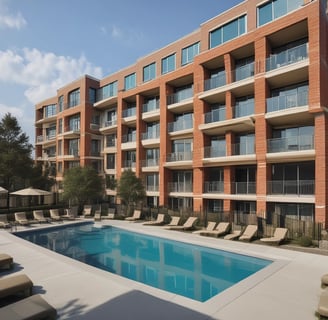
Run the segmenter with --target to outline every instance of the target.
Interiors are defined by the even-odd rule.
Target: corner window
[[[162,74],[165,74],[175,70],[176,62],[176,54],[172,54],[172,55],[166,57],[162,59]]]
[[[70,108],[76,106],[80,104],[80,89],[76,89],[78,90],[75,90],[69,93],[69,103],[68,107]]]
[[[156,78],[156,65],[157,64],[153,63],[149,65],[148,65],[143,68],[143,81],[146,82],[152,80]]]
[[[137,74],[133,73],[129,75],[124,78],[124,82],[125,86],[124,85],[125,90],[129,90],[135,88],[136,86],[136,75]]]
[[[182,50],[182,59],[181,64],[184,65],[185,65],[192,62],[193,61],[195,56],[199,54],[200,47],[199,42],[196,43],[183,49]]]

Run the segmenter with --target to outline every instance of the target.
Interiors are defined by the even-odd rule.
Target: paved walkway
[[[258,256],[276,260],[273,264],[261,271],[204,303],[199,302],[141,284],[81,263],[30,243],[19,238],[6,231],[0,231],[0,252],[5,252],[13,256],[16,264],[14,270],[9,274],[25,273],[32,279],[35,285],[34,292],[43,294],[44,298],[57,309],[61,319],[132,319],[137,320],[160,319],[209,319],[232,320],[236,319],[251,320],[257,319],[276,320],[292,319],[303,320],[317,319],[315,313],[321,291],[320,282],[321,275],[328,272],[328,256],[294,251],[263,245],[203,237],[193,234],[183,232],[166,230],[159,227],[145,226],[139,223],[131,223],[116,220],[104,222],[120,227],[149,234],[230,251]]]

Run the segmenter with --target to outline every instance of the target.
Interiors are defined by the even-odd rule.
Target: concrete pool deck
[[[238,319],[249,320],[260,319],[273,320],[293,319],[304,320],[317,319],[315,313],[321,292],[320,279],[323,274],[328,273],[328,256],[287,250],[271,246],[205,237],[185,232],[167,230],[156,226],[143,226],[142,224],[116,220],[106,220],[95,225],[108,224],[126,229],[176,240],[274,260],[273,264],[204,303],[199,302],[141,284],[95,268],[58,254],[21,239],[7,231],[0,231],[0,251],[12,255],[15,262],[14,270],[7,272],[1,272],[1,276],[25,273],[31,278],[35,286],[34,293],[41,293],[45,299],[57,309],[60,319],[132,319],[136,320],[161,319],[208,319],[227,320]],[[34,230],[41,225],[35,225],[28,229]],[[48,224],[40,227],[49,227]]]

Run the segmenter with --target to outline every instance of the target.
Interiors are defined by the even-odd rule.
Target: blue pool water
[[[92,224],[65,226],[42,230],[17,233],[16,235],[27,240],[72,258],[96,267],[148,285],[203,302],[265,267],[269,265],[272,261],[205,247],[192,245],[184,243],[127,231],[119,228],[108,226],[97,228]]]

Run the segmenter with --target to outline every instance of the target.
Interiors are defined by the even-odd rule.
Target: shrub
[[[310,237],[306,236],[301,236],[299,240],[300,246],[304,247],[308,247],[312,246],[312,239]]]

